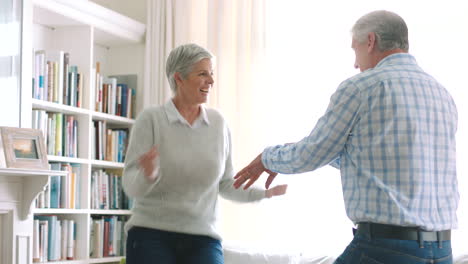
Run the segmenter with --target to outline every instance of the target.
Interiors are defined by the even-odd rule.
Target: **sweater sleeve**
[[[152,183],[148,181],[139,167],[138,162],[139,157],[151,149],[156,144],[155,139],[158,132],[157,125],[154,121],[151,111],[155,111],[156,109],[152,109],[146,110],[139,115],[131,131],[130,141],[127,150],[122,184],[125,192],[130,198],[140,198],[146,195],[159,181],[159,177],[157,177],[155,182]],[[156,167],[155,173],[158,173],[159,169],[160,168]],[[159,161],[160,160],[155,160],[158,167]]]
[[[232,162],[232,158],[231,137],[229,129],[226,126],[224,130],[225,140],[225,146],[227,153],[227,157],[225,161],[225,170],[221,180],[219,184],[219,188],[221,196],[226,199],[239,202],[250,202],[257,201],[261,200],[265,198],[265,190],[253,186],[247,190],[243,190],[242,188],[236,189],[233,187],[234,179],[234,172]]]

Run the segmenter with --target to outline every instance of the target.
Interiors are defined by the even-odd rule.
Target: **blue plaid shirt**
[[[288,174],[311,171],[328,164],[340,169],[342,180],[342,186],[347,214],[353,222],[369,222],[391,224],[403,226],[418,226],[428,230],[443,230],[457,227],[456,211],[459,199],[456,172],[456,150],[455,135],[457,128],[457,111],[453,99],[445,88],[418,66],[413,56],[406,53],[398,53],[386,57],[373,68],[356,75],[344,81],[332,96],[328,108],[309,135],[295,144],[270,147],[263,150],[262,161],[266,168],[276,172]]]

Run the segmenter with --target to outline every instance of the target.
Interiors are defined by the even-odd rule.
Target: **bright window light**
[[[0,24],[0,32],[3,37],[8,38],[8,41],[0,41],[0,57],[15,56],[19,54],[19,35],[20,31],[19,24],[16,22],[12,22],[8,23]]]
[[[342,81],[360,71],[354,69],[354,54],[351,48],[351,27],[359,17],[371,11],[382,9],[396,12],[406,20],[409,30],[410,53],[414,55],[420,66],[440,81],[451,93],[457,103],[459,114],[459,127],[457,137],[459,187],[461,194],[468,192],[468,148],[467,86],[466,82],[468,54],[468,36],[467,32],[468,18],[468,8],[464,1],[424,1],[423,6],[421,1],[396,0],[392,1],[357,0],[353,1],[337,0],[323,1],[267,0],[267,30],[268,78],[264,86],[256,87],[262,97],[254,110],[259,116],[257,134],[251,135],[265,146],[280,144],[299,140],[310,132],[318,119],[325,111],[331,95]],[[290,185],[286,196],[264,203],[265,218],[272,220],[262,222],[263,228],[272,232],[260,232],[261,236],[252,231],[252,237],[245,239],[273,247],[290,247],[308,254],[338,256],[352,239],[351,224],[345,213],[339,171],[328,166],[309,173],[298,175],[279,175],[275,183],[286,183]],[[466,237],[468,237],[468,196],[462,195],[458,211],[459,229],[454,232],[453,246],[454,254],[468,253]]]

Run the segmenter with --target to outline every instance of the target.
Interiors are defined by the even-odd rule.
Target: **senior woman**
[[[126,159],[123,177],[123,185],[125,192],[135,201],[131,217],[125,226],[128,231],[127,248],[127,264],[164,263],[196,263],[213,264],[224,263],[219,231],[216,224],[217,216],[218,193],[228,199],[241,202],[250,202],[285,194],[287,185],[280,185],[267,190],[255,188],[248,191],[234,189],[231,143],[230,132],[224,119],[219,112],[204,106],[214,82],[213,75],[213,55],[205,49],[195,44],[187,44],[175,48],[167,58],[166,73],[174,97],[163,105],[146,109],[139,115],[133,128]]]

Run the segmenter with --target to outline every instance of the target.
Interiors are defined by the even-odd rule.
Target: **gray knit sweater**
[[[230,132],[226,123],[220,113],[213,109],[202,107],[200,116],[195,121],[192,126],[182,117],[170,99],[164,106],[153,107],[145,110],[138,117],[132,129],[129,146],[127,153],[123,178],[123,187],[127,195],[135,200],[131,218],[126,225],[126,230],[133,226],[137,226],[190,234],[206,235],[217,239],[221,239],[217,226],[217,214],[218,194],[227,199],[242,202],[258,201],[265,198],[265,190],[254,188],[248,190],[236,189],[232,187],[234,174],[231,157],[231,145]],[[156,144],[160,155],[156,162],[159,166],[156,182],[151,183],[146,179],[138,166],[138,158]]]

